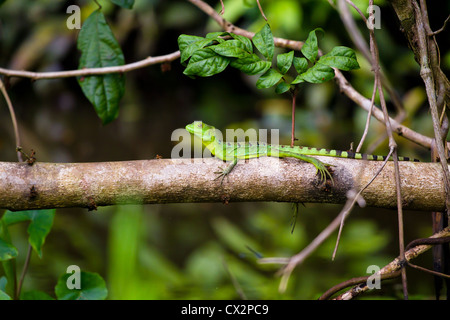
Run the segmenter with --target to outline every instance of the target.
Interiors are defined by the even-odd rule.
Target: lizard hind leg
[[[320,175],[320,180],[324,185],[328,178],[330,179],[332,183],[334,183],[333,178],[330,172],[327,168],[328,167],[332,166],[332,165],[324,163],[317,159],[312,157],[307,156],[301,159],[314,165],[316,169],[316,174],[319,173]]]

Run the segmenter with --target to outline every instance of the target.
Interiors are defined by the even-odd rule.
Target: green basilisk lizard
[[[266,156],[282,158],[291,157],[313,164],[320,175],[321,181],[325,182],[328,176],[332,182],[332,177],[328,169],[329,165],[311,156],[324,156],[344,158],[368,160],[381,161],[385,160],[387,156],[381,156],[345,151],[325,149],[321,149],[306,147],[268,144],[263,142],[239,142],[235,143],[229,142],[225,142],[220,139],[216,138],[216,128],[200,121],[196,121],[186,126],[187,131],[201,139],[203,145],[210,150],[211,154],[224,161],[232,161],[230,165],[224,169],[220,168],[222,171],[216,173],[220,175],[216,178],[222,177],[222,181],[233,169],[237,163],[239,159],[248,159]],[[406,157],[398,157],[400,161],[420,161]]]

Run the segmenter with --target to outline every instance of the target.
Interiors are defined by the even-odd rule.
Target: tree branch
[[[167,203],[269,201],[315,203],[345,203],[347,191],[353,188],[359,190],[371,179],[382,164],[381,162],[323,157],[318,158],[332,165],[334,186],[328,181],[326,185],[321,185],[315,169],[311,164],[293,159],[282,159],[267,157],[248,161],[240,161],[229,177],[221,186],[214,173],[223,163],[216,159],[163,159],[115,162],[85,163],[35,163],[31,166],[26,163],[0,162],[0,208],[15,210],[72,207],[85,207],[93,210],[96,206],[104,206],[120,204],[144,204]],[[439,164],[429,163],[401,162],[403,204],[405,209],[436,211],[442,210],[445,206],[445,197],[442,181],[442,171]],[[390,208],[396,208],[395,186],[392,177],[394,173],[392,162],[389,162],[381,173],[361,195],[365,200],[367,206]]]

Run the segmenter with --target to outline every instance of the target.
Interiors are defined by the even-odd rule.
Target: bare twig
[[[175,51],[175,52],[165,55],[154,57],[149,57],[140,61],[120,66],[95,68],[88,68],[76,70],[53,72],[37,72],[14,70],[0,68],[0,74],[10,77],[21,77],[30,78],[34,80],[59,78],[63,78],[81,76],[98,75],[114,73],[124,73],[148,66],[172,61],[177,59],[181,56],[179,51]]]
[[[420,57],[420,74],[424,82],[432,119],[434,132],[435,133],[436,147],[440,162],[443,168],[444,176],[445,177],[444,182],[446,188],[447,200],[447,208],[450,209],[450,172],[447,165],[447,157],[444,148],[444,142],[441,133],[441,125],[439,121],[439,114],[437,104],[437,100],[433,74],[429,64],[428,47],[427,42],[425,21],[424,20],[419,6],[415,0],[411,2],[414,8],[418,35],[417,44],[418,42]]]
[[[16,143],[16,148],[20,147],[21,145],[20,137],[18,127],[17,120],[15,114],[15,112],[8,94],[3,82],[1,78],[0,79],[0,90],[2,93],[4,97],[8,107],[9,112],[11,117],[11,121],[13,126],[15,139]],[[22,155],[18,150],[17,153],[18,161],[21,162],[23,161]]]
[[[438,34],[443,31],[444,31],[444,28],[445,30],[447,24],[450,20],[450,15],[449,15],[444,22],[443,26],[439,29],[433,32],[428,33],[429,36],[433,36]]]
[[[431,239],[436,239],[443,238],[444,243],[449,240],[445,238],[450,237],[450,228],[448,227],[439,232],[434,234],[428,238],[425,238],[431,240],[429,244],[419,244],[419,242],[424,243],[423,238],[417,241],[412,241],[405,249],[405,254],[403,259],[399,256],[381,269],[378,274],[382,277],[386,275],[392,274],[402,269],[406,262],[411,260],[422,254],[430,249],[433,245],[437,244]],[[365,285],[360,285],[356,286],[335,298],[335,299],[340,300],[350,300],[363,293],[371,289],[367,284]]]
[[[256,1],[258,5],[258,7],[262,16],[266,22],[268,20],[265,15],[263,11],[262,7],[259,0],[256,0]]]
[[[26,259],[24,264],[20,279],[17,287],[17,291],[15,293],[15,298],[16,300],[20,298],[20,295],[24,279],[28,269],[31,256],[32,252],[32,248],[31,244],[28,244],[28,247]]]
[[[224,0],[220,0],[221,6],[221,11],[219,13],[220,15],[224,15],[225,11],[225,7],[223,1]]]

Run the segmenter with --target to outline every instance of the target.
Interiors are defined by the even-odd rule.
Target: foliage
[[[188,60],[184,74],[192,77],[196,76],[207,77],[217,74],[225,70],[228,65],[237,69],[248,75],[262,74],[256,83],[256,87],[260,89],[276,86],[276,93],[280,94],[293,89],[294,85],[304,82],[321,83],[331,80],[334,76],[334,71],[332,67],[347,71],[360,68],[355,53],[352,49],[342,46],[335,47],[327,54],[317,60],[319,52],[317,36],[317,31],[324,32],[319,28],[311,31],[300,52],[307,58],[294,57],[294,51],[277,55],[277,70],[272,65],[275,48],[273,36],[269,24],[265,24],[263,28],[255,34],[252,40],[242,36],[227,32],[217,32],[209,33],[204,37],[185,35],[179,36],[178,43],[181,53],[181,63],[185,65]],[[291,82],[287,78],[287,73],[294,64],[297,75]],[[253,44],[263,57],[253,52]]]

